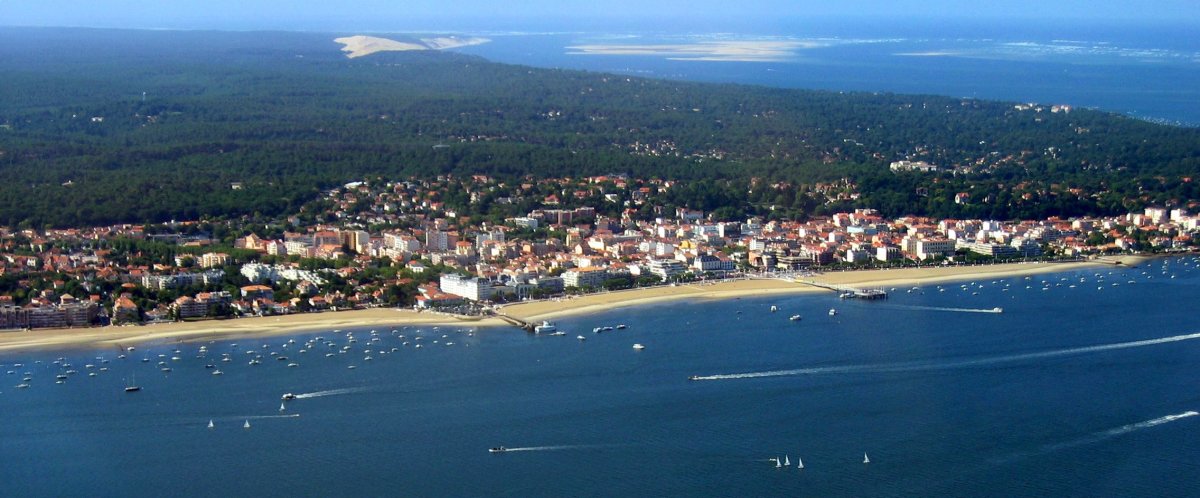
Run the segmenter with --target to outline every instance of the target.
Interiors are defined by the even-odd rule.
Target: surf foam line
[[[367,391],[367,388],[363,387],[357,388],[349,388],[337,389],[300,394],[295,396],[296,399],[305,399],[336,395],[358,393]]]
[[[1054,451],[1099,442],[1127,434],[1199,415],[1197,411],[1188,411],[1182,413],[1170,415],[1123,426],[1095,433],[1073,441],[1051,445],[1044,447],[1044,451]]]
[[[1085,354],[1149,346],[1200,339],[1200,333],[1196,333],[1152,339],[1072,348],[1031,353],[946,362],[911,362],[884,364],[838,366],[713,375],[696,376],[690,379],[699,381],[746,379],[787,376],[854,373],[891,373],[964,368]]]

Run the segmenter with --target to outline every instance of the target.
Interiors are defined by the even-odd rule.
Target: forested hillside
[[[1200,198],[1191,176],[1200,171],[1200,130],[1170,127],[1088,110],[1015,109],[1013,104],[941,97],[787,90],[745,86],[689,83],[507,65],[447,52],[382,53],[352,60],[343,57],[329,34],[129,31],[0,28],[0,166],[7,181],[0,183],[0,224],[65,226],[294,211],[329,186],[370,176],[401,178],[445,173],[548,177],[622,173],[636,176],[708,181],[684,202],[706,210],[728,202],[746,203],[751,211],[763,201],[796,216],[857,205],[877,207],[886,213],[1007,218],[1109,213],[1152,203],[1179,203]],[[806,194],[814,184],[843,180],[862,196],[815,206]],[[892,173],[887,164],[900,159],[924,160],[944,169],[936,174]],[[963,190],[986,202],[955,204],[953,195]],[[776,192],[752,191],[758,185],[777,185]]]

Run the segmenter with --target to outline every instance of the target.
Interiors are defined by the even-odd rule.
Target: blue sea
[[[1155,259],[1139,268],[1101,267],[1039,275],[895,288],[886,301],[839,300],[833,293],[655,304],[562,319],[563,337],[536,336],[511,328],[404,327],[399,324],[253,340],[138,344],[133,352],[102,349],[0,355],[0,482],[5,496],[904,496],[1198,496],[1200,468],[1200,316],[1200,258]],[[620,324],[627,328],[594,334],[593,328]],[[142,386],[141,392],[123,392],[129,381]],[[773,459],[786,457],[791,466],[778,468]],[[510,451],[493,455],[487,449],[503,445]],[[55,375],[75,369],[60,385]]]
[[[595,27],[573,31],[482,32],[493,42],[459,50],[502,62],[684,80],[762,85],[775,87],[936,95],[1095,108],[1158,122],[1200,126],[1200,27],[1191,20],[1181,20],[1182,24],[1120,24],[1019,21],[1001,22],[835,21],[817,19],[735,27],[727,31],[689,30],[679,26],[626,26],[622,29]],[[791,42],[804,45],[770,61],[713,60],[671,53],[589,55],[575,48],[584,45],[689,45],[748,41]]]

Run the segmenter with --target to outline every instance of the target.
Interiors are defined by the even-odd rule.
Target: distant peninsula
[[[410,51],[441,50],[478,45],[490,42],[490,39],[478,37],[457,37],[453,36],[426,38],[422,38],[407,42],[398,41],[386,38],[362,35],[336,38],[334,42],[345,45],[342,49],[348,58],[355,58],[386,51]]]

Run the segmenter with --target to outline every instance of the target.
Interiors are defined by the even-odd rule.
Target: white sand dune
[[[341,50],[347,53],[347,58],[355,58],[386,51],[410,51],[443,50],[476,45],[490,42],[490,39],[475,37],[456,37],[452,36],[442,37],[422,38],[412,42],[403,42],[385,38],[361,35],[337,38],[334,42],[345,45]]]

